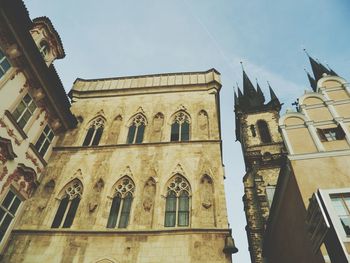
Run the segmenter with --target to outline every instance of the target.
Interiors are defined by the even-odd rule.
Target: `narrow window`
[[[42,41],[40,44],[40,48],[39,50],[43,58],[45,59],[46,56],[49,52],[49,46],[47,42],[46,41]]]
[[[259,120],[257,123],[259,133],[261,141],[264,143],[268,143],[272,142],[270,133],[268,128],[268,124],[263,120]]]
[[[133,144],[137,143],[138,144],[143,142],[144,133],[146,124],[146,120],[144,116],[141,114],[137,114],[132,120],[132,122],[129,128],[127,139],[127,143],[129,144]]]
[[[2,241],[8,230],[16,215],[16,213],[22,202],[21,200],[13,191],[9,190],[9,191],[2,202],[0,206],[0,242]]]
[[[331,196],[331,200],[333,205],[340,220],[344,230],[347,236],[350,236],[350,193],[345,193],[347,194],[342,194]]]
[[[251,124],[250,127],[251,132],[253,137],[256,137],[256,134],[255,125]]]
[[[4,53],[0,50],[0,79],[11,67],[11,66],[7,58]]]
[[[164,223],[165,227],[173,227],[177,226],[182,227],[189,226],[190,216],[190,188],[189,184],[185,178],[178,174],[171,181],[168,186],[168,190],[166,198],[165,217],[165,221]]]
[[[132,203],[135,186],[132,180],[128,177],[124,177],[117,182],[113,199],[107,224],[107,228],[114,228],[118,225],[118,228],[125,228],[128,226]]]
[[[44,156],[47,150],[52,142],[53,138],[54,138],[54,134],[52,130],[49,125],[46,125],[43,131],[35,145],[35,147],[42,157],[43,156]]]
[[[189,141],[190,137],[190,127],[189,118],[187,114],[183,112],[180,112],[175,115],[173,122],[171,126],[171,136],[170,140],[173,141]]]
[[[317,128],[317,132],[321,141],[331,141],[342,140],[345,138],[345,134],[341,126],[339,124],[338,126],[334,128],[324,129]]]
[[[22,128],[24,128],[33,114],[36,108],[36,105],[33,100],[31,96],[27,93],[22,99],[12,114],[16,121],[18,125]]]
[[[83,146],[94,146],[98,145],[102,136],[103,131],[104,127],[104,121],[102,117],[98,117],[91,122],[83,143]]]
[[[73,180],[70,184],[66,186],[63,196],[61,198],[60,203],[53,221],[51,228],[70,228],[73,222],[78,208],[82,193],[82,186],[79,180]]]

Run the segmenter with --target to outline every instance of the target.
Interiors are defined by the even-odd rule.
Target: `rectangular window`
[[[36,108],[36,106],[31,96],[27,93],[22,99],[12,114],[16,121],[18,125],[22,128],[24,128],[33,114]]]
[[[341,126],[339,124],[338,126],[334,128],[322,129],[318,128],[317,131],[318,134],[322,142],[323,141],[330,141],[341,140],[345,138],[345,134]]]
[[[0,79],[11,67],[11,66],[7,58],[4,53],[0,50]]]
[[[331,198],[332,204],[340,220],[345,232],[347,236],[350,236],[350,193],[345,193],[343,194],[331,195]]]
[[[5,198],[0,206],[0,242],[2,241],[14,218],[22,201],[10,190],[7,194]]]
[[[54,138],[54,134],[49,125],[46,125],[46,126],[43,131],[35,145],[35,147],[42,157],[43,156],[44,156],[47,150],[52,142],[53,138]]]

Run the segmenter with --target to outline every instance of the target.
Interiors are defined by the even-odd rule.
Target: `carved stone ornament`
[[[202,202],[202,206],[207,209],[208,209],[212,206],[211,202]]]

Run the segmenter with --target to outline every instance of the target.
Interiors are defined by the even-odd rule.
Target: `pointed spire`
[[[328,69],[321,63],[318,61],[314,59],[309,55],[305,49],[304,50],[309,59],[313,73],[316,84],[318,80],[322,78],[324,73],[325,73],[328,75],[334,75],[335,72],[333,70],[333,73]]]
[[[242,69],[243,73],[243,88],[244,94],[245,96],[254,97],[256,93],[256,91],[254,87],[246,73],[243,67],[243,63],[241,62]]]
[[[263,104],[265,101],[265,99],[262,91],[256,78],[257,88],[257,96],[261,104]]]
[[[271,97],[271,101],[275,100],[279,101],[276,95],[271,87],[269,82],[267,82],[269,87],[270,97]]]
[[[339,75],[334,71],[332,70],[328,64],[326,64],[328,69],[329,69],[330,75],[337,76]]]
[[[314,79],[306,69],[304,69],[307,74],[307,75],[310,85],[314,92],[316,92],[317,86],[315,79]]]
[[[234,106],[238,106],[239,104],[239,102],[238,97],[236,92],[235,87],[233,87],[234,91]],[[238,85],[237,83],[237,88],[239,88]]]

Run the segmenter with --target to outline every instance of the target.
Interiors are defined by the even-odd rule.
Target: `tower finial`
[[[309,53],[307,52],[306,48],[303,48],[303,50],[308,57],[310,57]]]

